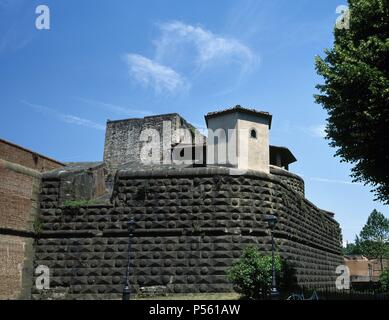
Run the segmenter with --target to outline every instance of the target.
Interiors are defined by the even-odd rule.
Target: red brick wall
[[[63,165],[60,163],[8,142],[0,139],[0,299],[7,299],[28,298],[31,291],[32,278],[33,272],[32,268],[34,220],[36,219],[38,208],[38,199],[40,188],[41,172],[57,168]]]
[[[37,215],[38,197],[40,188],[41,174],[37,171],[15,164],[0,159],[0,299],[13,299],[21,297],[26,298],[29,296],[32,276],[32,257],[33,253],[32,248],[33,239],[30,235],[34,230],[34,220]]]
[[[31,278],[32,268],[32,260],[28,261],[27,257],[29,252],[32,252],[32,246],[33,240],[29,238],[14,236],[0,235],[0,299],[16,299],[22,297],[27,298],[31,279],[27,281],[26,276]]]
[[[5,167],[0,164],[0,228],[4,228],[21,231],[32,230],[31,220],[30,216],[33,202],[33,185],[39,183],[36,178],[13,170]]]
[[[50,170],[58,168],[64,166],[59,162],[51,159],[24,148],[16,145],[10,142],[0,139],[0,159],[1,159],[27,167],[41,172]]]

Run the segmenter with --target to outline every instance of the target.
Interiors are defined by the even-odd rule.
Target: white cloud
[[[309,128],[309,131],[313,137],[324,138],[326,137],[326,131],[325,133],[326,126],[324,125],[317,125]]]
[[[193,45],[196,51],[196,62],[198,66],[203,67],[211,62],[220,61],[227,63],[231,60],[239,63],[244,69],[255,64],[259,60],[249,48],[237,40],[232,38],[223,37],[215,34],[198,26],[193,26],[177,21],[173,21],[167,23],[159,24],[162,34],[161,38],[155,41],[157,49],[157,58],[162,59],[167,56],[173,54],[176,49],[185,45]]]
[[[104,126],[87,119],[85,119],[72,115],[61,115],[61,119],[62,118],[64,122],[81,126],[92,128],[100,130],[105,130],[105,128]]]
[[[23,0],[0,0],[0,9],[6,9],[13,8],[18,6],[24,2]]]
[[[326,136],[326,131],[325,133],[326,127],[324,124],[318,124],[320,125],[316,125],[307,127],[298,126],[295,128],[315,138],[323,138],[323,140]]]
[[[0,0],[0,19],[1,23],[0,28],[0,54],[7,52],[14,52],[22,49],[30,43],[36,35],[35,28],[31,27],[31,13],[26,5],[26,0]]]
[[[308,177],[303,174],[296,172],[297,175],[305,179],[309,179],[309,180],[322,183],[339,184],[349,185],[358,186],[363,186],[363,184],[361,183],[343,180],[336,179],[332,179],[320,177]]]
[[[137,54],[128,54],[125,56],[125,60],[128,65],[130,74],[135,80],[146,86],[150,86],[154,88],[157,93],[162,93],[160,92],[166,91],[170,93],[174,93],[180,90],[184,89],[188,87],[188,85],[183,77],[171,68],[158,63],[141,55]]]
[[[132,115],[136,115],[145,116],[153,114],[153,111],[135,109],[129,108],[122,106],[110,103],[108,103],[92,99],[89,99],[78,97],[73,98],[79,101],[86,103],[92,106],[107,110],[111,112],[113,112],[117,114],[129,116]]]
[[[212,70],[234,70],[234,80],[237,84],[240,79],[247,71],[252,71],[259,61],[259,58],[253,53],[251,49],[236,39],[217,35],[199,26],[194,26],[177,21],[170,21],[172,22],[162,23],[157,25],[161,32],[158,38],[154,42],[156,49],[153,58],[147,58],[139,54],[129,53],[125,56],[125,60],[128,65],[131,77],[136,81],[148,87],[152,87],[158,93],[164,92],[175,93],[190,88],[189,78],[193,82],[193,76],[207,68],[207,77],[209,77],[211,72],[210,67],[217,67]]]
[[[358,183],[356,183],[348,181],[341,180],[331,179],[316,177],[311,177],[310,180],[318,182],[329,183],[343,184],[348,185],[356,185],[360,186],[364,184]]]
[[[29,102],[21,99],[21,103],[33,109],[37,112],[51,116],[61,121],[66,123],[73,124],[81,126],[95,129],[100,130],[105,130],[105,126],[94,122],[88,119],[81,118],[77,116],[69,114],[65,114],[61,113],[54,109],[43,105],[35,104]]]

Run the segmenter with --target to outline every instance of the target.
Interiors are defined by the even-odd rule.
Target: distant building
[[[371,282],[375,282],[379,281],[379,277],[381,273],[381,262],[377,259],[369,259],[362,255],[346,255],[344,257],[345,265],[349,268],[350,272],[350,278],[351,284],[356,285]],[[386,259],[383,261],[384,269],[389,267],[389,260]]]

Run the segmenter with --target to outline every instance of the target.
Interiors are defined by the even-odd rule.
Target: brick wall
[[[2,139],[0,139],[0,159],[1,159],[33,169],[41,172],[48,171],[53,169],[58,168],[63,166],[63,164],[57,161],[44,156]]]
[[[38,199],[40,191],[41,172],[51,170],[63,166],[61,163],[43,156],[4,140],[0,140],[0,299],[6,299],[27,298],[30,296],[32,280],[32,264],[34,233],[34,223],[37,213],[39,204]]]
[[[17,236],[13,236],[0,234],[0,299],[7,299],[28,298],[31,284],[32,262],[31,258],[32,252],[33,240],[30,238]]]
[[[31,281],[32,255],[32,251],[34,228],[34,220],[36,216],[38,207],[38,200],[40,189],[41,174],[37,171],[0,159],[0,273],[0,299],[6,299],[25,298],[29,297]]]
[[[0,228],[4,228],[16,230],[31,230],[31,223],[28,222],[32,204],[31,198],[34,179],[33,177],[20,173],[14,171],[0,166],[0,213],[1,211],[0,220]]]
[[[36,212],[38,204],[39,187],[40,181],[40,173],[22,166],[13,164],[9,162],[0,159],[0,229],[7,229],[15,231],[32,231],[34,216]]]

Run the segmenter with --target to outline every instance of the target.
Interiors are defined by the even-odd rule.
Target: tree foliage
[[[322,58],[316,57],[316,71],[323,77],[325,82],[317,87],[320,93],[315,96],[316,102],[322,105],[328,113],[326,133],[332,147],[337,149],[335,155],[340,157],[344,161],[353,164],[352,173],[355,182],[361,182],[372,185],[378,199],[389,204],[389,56],[389,0],[349,0],[349,29],[335,28],[334,35],[335,39],[333,48],[325,51],[326,56]]]
[[[367,222],[360,233],[360,244],[362,252],[366,257],[379,259],[381,263],[381,270],[383,270],[383,258],[389,254],[389,220],[381,213],[376,210],[374,210],[370,215]]]
[[[386,270],[382,272],[379,279],[379,284],[380,282],[381,288],[382,288],[387,292],[389,292],[389,269],[386,269]]]
[[[361,245],[360,244],[360,240],[358,236],[357,235],[354,243],[348,243],[344,249],[343,247],[343,255],[361,255],[362,253]]]

